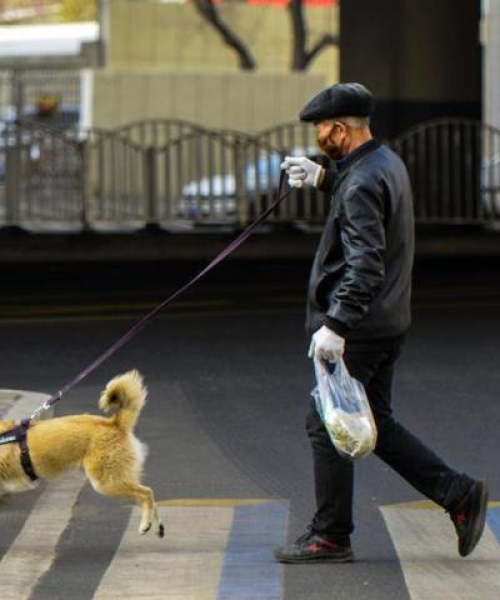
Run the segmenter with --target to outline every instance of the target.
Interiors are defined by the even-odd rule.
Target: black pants
[[[375,454],[396,471],[417,490],[444,508],[449,509],[460,500],[473,482],[467,475],[455,472],[392,417],[391,392],[395,364],[401,350],[401,341],[394,341],[372,348],[347,347],[344,360],[351,375],[364,385],[378,429],[378,437]],[[313,448],[315,486],[317,510],[311,525],[315,531],[337,539],[346,538],[354,529],[352,517],[353,477],[353,462],[340,456],[334,447],[312,401],[307,420],[307,431]]]

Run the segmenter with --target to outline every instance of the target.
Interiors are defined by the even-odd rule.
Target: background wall
[[[484,46],[484,80],[483,84],[484,104],[484,118],[485,122],[495,127],[500,129],[500,80],[498,76],[498,67],[500,55],[500,3],[496,2],[485,3],[485,11],[482,31],[483,33],[482,39]]]
[[[378,107],[373,126],[382,134],[391,137],[413,124],[432,118],[443,116],[459,116],[481,118],[481,51],[479,35],[480,11],[480,0],[391,0],[340,0],[341,51],[340,76],[341,80],[357,80],[366,84],[377,96]]]
[[[218,5],[221,17],[247,44],[258,65],[257,70],[250,72],[240,70],[236,53],[222,42],[218,34],[190,4],[164,4],[153,1],[113,0],[106,4],[106,68],[85,76],[86,98],[94,98],[85,106],[84,124],[110,128],[136,120],[160,118],[184,119],[215,128],[227,128],[255,132],[288,121],[296,121],[299,111],[310,98],[325,86],[338,80],[338,47],[328,47],[311,65],[310,71],[290,72],[292,49],[290,16],[286,7],[249,5],[233,3]],[[327,33],[338,34],[338,7],[312,6],[305,9],[310,45]]]
[[[110,128],[143,119],[168,118],[189,120],[211,128],[229,128],[249,132],[257,132],[284,122],[297,121],[299,111],[310,98],[325,86],[324,76],[315,74],[276,74],[235,72],[231,73],[182,72],[155,69],[110,69],[101,71],[87,72],[85,79],[85,95],[91,104],[85,111],[84,124]]]
[[[191,4],[161,4],[151,1],[112,0],[109,4],[109,34],[108,63],[110,67],[131,67],[156,66],[186,70],[196,69],[224,72],[239,70],[236,54],[222,42],[217,32],[205,22]],[[291,56],[291,28],[288,10],[282,6],[260,6],[226,2],[218,7],[223,20],[247,43],[259,66],[259,70],[285,73],[289,71]],[[304,9],[311,43],[327,32],[337,35],[339,23],[338,7],[310,6]],[[311,65],[310,73],[321,74],[329,84],[338,81],[338,47],[328,47]]]

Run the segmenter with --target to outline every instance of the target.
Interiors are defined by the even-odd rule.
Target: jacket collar
[[[365,156],[374,150],[380,147],[381,143],[378,139],[372,138],[341,159],[336,161],[336,165],[339,173],[341,173],[348,169],[354,164],[360,160]]]

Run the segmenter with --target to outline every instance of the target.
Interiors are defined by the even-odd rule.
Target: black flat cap
[[[353,116],[366,117],[372,115],[374,108],[374,101],[372,95],[368,89],[359,83],[343,83],[333,85],[323,90],[310,100],[300,113],[300,120],[306,122],[313,122],[320,121],[337,117],[346,117]]]

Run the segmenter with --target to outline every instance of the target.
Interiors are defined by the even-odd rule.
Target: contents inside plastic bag
[[[312,392],[318,412],[325,426],[336,449],[342,456],[354,459],[363,458],[372,452],[375,447],[377,439],[377,429],[369,403],[363,385],[358,381],[350,376],[345,363],[341,360],[330,366],[322,361],[314,360],[317,385]]]

